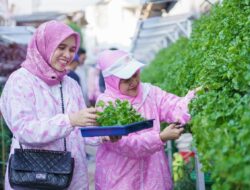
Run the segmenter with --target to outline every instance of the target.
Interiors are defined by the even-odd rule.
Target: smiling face
[[[140,80],[139,72],[136,72],[131,78],[127,79],[121,79],[119,85],[120,92],[124,95],[130,96],[134,97],[137,96],[138,92],[138,88]]]
[[[65,71],[67,64],[68,66],[73,59],[76,51],[76,40],[74,36],[72,35],[71,35],[60,43],[55,50],[51,60],[51,66],[56,70],[60,72],[61,72]]]

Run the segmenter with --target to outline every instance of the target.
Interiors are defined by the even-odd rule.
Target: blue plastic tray
[[[85,127],[81,128],[81,133],[83,137],[103,136],[122,136],[127,135],[130,133],[138,131],[145,129],[150,128],[153,126],[153,120],[155,119],[150,119],[152,120],[147,120],[130,124],[126,125],[118,126],[101,126]]]

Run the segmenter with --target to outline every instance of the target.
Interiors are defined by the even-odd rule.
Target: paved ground
[[[95,164],[95,160],[96,148],[95,148],[91,146],[86,146],[86,152],[91,156],[88,156],[88,167],[89,183],[89,190],[95,190],[94,185],[94,180]]]

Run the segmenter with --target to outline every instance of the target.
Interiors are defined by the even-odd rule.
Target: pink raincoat
[[[109,142],[101,144],[97,152],[96,163],[96,172],[95,176],[96,184],[96,190],[172,190],[172,180],[166,155],[164,151],[164,144],[159,137],[160,129],[160,122],[165,121],[169,123],[179,121],[184,124],[190,119],[190,115],[188,113],[188,104],[195,94],[192,91],[184,97],[180,97],[166,92],[155,86],[144,83],[139,84],[139,92],[137,97],[129,97],[121,94],[118,87],[120,79],[112,75],[104,78],[105,79],[106,89],[105,93],[98,97],[98,101],[102,100],[106,102],[113,101],[118,98],[123,100],[128,99],[136,110],[145,118],[150,119],[155,119],[154,124],[152,128],[129,134],[128,136],[123,136],[121,140],[115,143],[111,143]],[[119,51],[108,56],[109,53],[100,56],[99,64],[102,69],[106,68],[115,60],[125,53]]]
[[[71,152],[75,160],[75,165],[73,177],[70,187],[67,189],[76,190],[88,190],[88,182],[84,140],[81,136],[79,129],[72,127],[67,113],[75,112],[85,107],[85,105],[80,88],[74,80],[66,76],[66,72],[58,72],[50,67],[50,61],[54,51],[60,42],[70,35],[76,35],[77,48],[79,45],[79,36],[65,25],[56,21],[52,21],[44,24],[39,27],[29,45],[26,59],[21,68],[11,74],[4,88],[0,101],[0,108],[3,116],[14,137],[12,141],[10,153],[13,153],[14,148],[19,148],[19,142],[23,144],[25,149],[35,148],[50,150],[64,150],[63,138],[66,137],[67,145],[67,150]],[[62,80],[62,85],[64,100],[65,114],[62,114],[61,100],[59,84]],[[6,171],[5,190],[13,189],[9,186],[8,176],[8,171]]]

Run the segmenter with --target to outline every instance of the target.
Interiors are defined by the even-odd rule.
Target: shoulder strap
[[[66,112],[65,111],[64,104],[63,92],[62,87],[62,81],[60,81],[60,87],[61,101],[62,113]],[[66,138],[64,138],[64,151],[67,151],[66,142]]]

